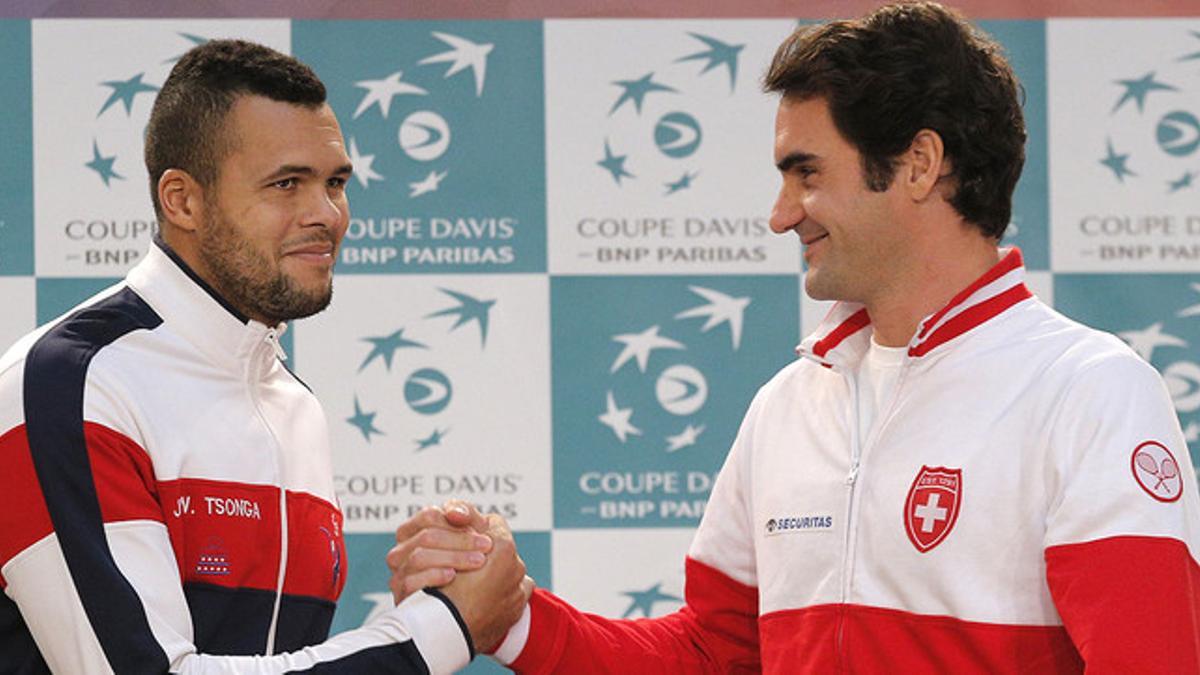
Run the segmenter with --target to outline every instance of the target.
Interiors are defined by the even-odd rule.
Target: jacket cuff
[[[465,667],[472,659],[474,655],[469,636],[466,632],[457,611],[451,602],[439,593],[418,592],[412,594],[393,610],[397,615],[401,625],[409,634],[425,662],[431,674],[453,673]]]
[[[490,656],[501,664],[507,666],[514,662],[523,650],[528,639],[531,620],[531,609],[527,603],[518,621],[512,626],[499,646]]]

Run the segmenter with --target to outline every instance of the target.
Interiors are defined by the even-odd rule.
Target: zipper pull
[[[852,466],[850,471],[845,481],[846,485],[853,486],[856,481],[858,473],[860,468],[860,464],[857,459]]]
[[[265,341],[272,346],[273,349],[277,358],[282,362],[287,360],[287,355],[285,351],[282,347],[278,339],[278,331],[274,328],[269,328],[265,337]]]

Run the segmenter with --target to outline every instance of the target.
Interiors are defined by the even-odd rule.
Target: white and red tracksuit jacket
[[[125,281],[18,342],[0,361],[0,561],[0,672],[124,673],[449,672],[468,663],[470,647],[457,614],[445,599],[421,592],[363,628],[326,639],[337,598],[347,578],[341,515],[334,498],[327,422],[315,397],[280,363],[277,330],[239,316],[171,254],[155,245]]]
[[[581,613],[547,592],[537,591],[527,614],[499,653],[521,673],[838,673],[1200,673],[1200,502],[1194,470],[1167,392],[1156,372],[1116,338],[1067,320],[1030,295],[1019,252],[1013,248],[998,265],[923,322],[912,342],[891,403],[881,408],[868,438],[857,438],[855,366],[870,344],[869,318],[859,306],[837,305],[817,332],[798,348],[802,358],[777,374],[755,397],[718,479],[686,562],[686,605],[675,615],[623,622]]]

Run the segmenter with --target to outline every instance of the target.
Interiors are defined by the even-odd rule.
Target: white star
[[[367,616],[363,621],[364,625],[370,622],[378,616],[391,609],[395,606],[394,598],[390,592],[379,592],[375,593],[365,593],[361,595],[361,599],[373,605]]]
[[[427,193],[437,191],[441,182],[446,176],[448,172],[441,172],[431,171],[422,181],[408,183],[411,189],[410,198],[414,198]]]
[[[714,290],[696,286],[689,286],[690,291],[708,300],[708,304],[698,306],[675,315],[676,319],[706,316],[707,320],[701,328],[701,332],[706,332],[721,323],[728,323],[730,327],[733,349],[738,350],[743,322],[744,311],[751,301],[750,297],[735,298]]]
[[[431,34],[454,49],[421,59],[418,64],[442,63],[450,61],[451,65],[443,77],[447,78],[467,68],[471,68],[475,78],[477,97],[481,96],[484,85],[487,57],[494,47],[494,43],[477,44],[460,37],[440,32],[435,32]]]
[[[612,340],[625,344],[625,347],[614,362],[610,369],[610,373],[614,373],[631,358],[635,358],[640,371],[645,373],[651,350],[658,348],[685,349],[683,344],[669,338],[658,336],[659,326],[655,325],[640,333],[615,335]]]
[[[1190,443],[1200,441],[1200,423],[1192,421],[1184,431],[1185,440]]]
[[[1150,363],[1154,348],[1161,346],[1176,346],[1187,347],[1188,343],[1179,337],[1162,333],[1163,323],[1158,322],[1140,331],[1126,331],[1117,334],[1124,340],[1145,360]]]
[[[427,91],[417,86],[401,81],[402,71],[397,71],[386,78],[379,80],[368,80],[356,82],[355,86],[366,89],[368,93],[363,97],[352,118],[357,118],[361,115],[372,105],[378,104],[383,117],[387,118],[393,96],[407,94],[426,95]]]
[[[633,412],[633,408],[618,408],[612,393],[610,390],[607,394],[606,410],[602,415],[598,416],[598,420],[605,425],[610,427],[621,443],[625,443],[629,434],[638,435],[642,434],[641,430],[633,426],[630,421]]]
[[[1195,316],[1200,316],[1200,303],[1199,303],[1179,311],[1176,316],[1181,318]],[[1191,283],[1190,285],[1193,290],[1200,293],[1200,283]]]
[[[691,446],[695,444],[698,437],[706,428],[702,425],[696,428],[690,424],[679,435],[667,437],[668,445],[667,452],[674,452],[685,447]]]
[[[360,183],[364,189],[368,189],[370,180],[382,181],[384,177],[373,170],[372,166],[376,155],[361,155],[357,147],[355,138],[351,137],[350,141],[349,154],[353,170],[352,174]]]

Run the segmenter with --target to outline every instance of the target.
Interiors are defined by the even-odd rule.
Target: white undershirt
[[[869,349],[860,363],[857,375],[858,386],[859,432],[860,445],[865,443],[877,418],[884,410],[884,406],[888,405],[894,392],[908,348],[904,347],[887,347],[878,345],[872,337]]]

